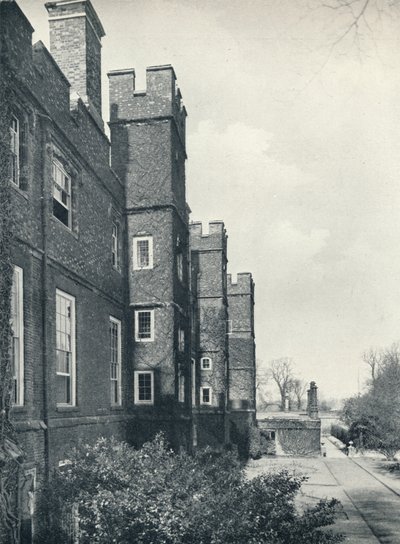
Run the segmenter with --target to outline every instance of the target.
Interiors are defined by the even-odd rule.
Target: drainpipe
[[[49,201],[46,181],[49,179],[50,175],[48,174],[49,166],[48,156],[50,148],[50,129],[51,118],[46,115],[36,113],[41,119],[40,125],[41,129],[41,143],[42,155],[41,160],[42,164],[41,173],[41,223],[42,245],[43,252],[42,259],[42,280],[41,284],[42,290],[42,368],[43,375],[42,386],[43,414],[41,424],[44,434],[44,468],[46,485],[50,484],[50,464],[49,460],[50,454],[49,421],[48,408],[48,370],[49,366],[48,357],[48,303],[47,299],[48,285],[48,253],[47,240],[49,224]]]

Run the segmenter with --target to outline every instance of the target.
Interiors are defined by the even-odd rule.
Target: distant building
[[[111,434],[138,446],[162,429],[175,447],[223,446],[232,440],[242,444],[255,414],[254,284],[250,274],[240,274],[236,285],[227,277],[227,238],[223,222],[211,222],[209,235],[205,236],[200,223],[190,223],[185,191],[185,111],[172,66],[148,67],[146,92],[135,91],[135,72],[131,69],[109,72],[111,142],[105,134],[101,111],[101,40],[105,32],[90,0],[62,0],[45,4],[49,14],[51,54],[40,41],[32,47],[32,26],[14,1],[0,0],[1,55],[12,71],[13,102],[10,123],[11,145],[11,195],[15,226],[13,251],[14,275],[12,302],[14,385],[12,417],[27,459],[23,469],[31,483],[19,492],[34,494],[40,484],[49,480],[52,468],[65,461],[72,446]],[[21,542],[31,541],[33,510],[24,507]]]

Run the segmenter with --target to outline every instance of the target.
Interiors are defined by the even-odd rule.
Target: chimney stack
[[[105,34],[103,27],[92,5],[90,0],[59,0],[46,3],[46,7],[49,16],[50,36],[50,50],[52,55],[71,85],[71,91],[77,93],[92,112],[101,117],[102,106],[101,101],[101,39]]]
[[[307,392],[308,400],[308,404],[307,408],[308,416],[312,419],[318,419],[318,396],[317,391],[318,389],[315,382],[313,380],[310,384],[310,388]]]

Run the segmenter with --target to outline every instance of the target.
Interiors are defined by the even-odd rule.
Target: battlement
[[[237,295],[241,294],[246,295],[252,295],[254,290],[254,282],[251,273],[243,272],[245,273],[238,273],[236,281],[234,281],[231,274],[227,274],[227,287],[228,295]]]
[[[208,232],[207,234],[203,228],[203,223],[198,221],[189,223],[191,245],[192,250],[201,250],[224,249],[225,251],[227,240],[227,236],[225,226],[223,221],[216,220],[208,223]]]
[[[139,91],[135,90],[135,69],[114,70],[108,73],[110,98],[110,124],[129,121],[144,121],[151,119],[169,117],[174,118],[183,143],[185,139],[185,122],[187,115],[186,110],[182,102],[182,95],[176,84],[176,77],[174,69],[171,65],[155,66],[146,68],[146,91]]]

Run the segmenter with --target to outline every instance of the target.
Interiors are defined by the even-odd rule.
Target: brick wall
[[[112,162],[113,167],[125,184],[129,265],[129,298],[133,336],[135,310],[154,310],[154,340],[147,342],[132,341],[132,365],[135,370],[152,370],[154,374],[154,384],[155,392],[154,405],[133,407],[138,418],[151,422],[150,428],[165,428],[171,436],[171,416],[177,420],[187,417],[190,412],[190,312],[188,262],[188,221],[185,198],[185,162],[186,158],[183,125],[185,116],[181,105],[177,106],[175,75],[171,66],[147,68],[147,90],[141,93],[134,93],[134,70],[123,70],[109,73],[110,91]],[[152,265],[142,269],[133,266],[135,241],[136,237],[150,237],[152,248]],[[185,376],[185,403],[178,402],[178,374]],[[178,278],[177,253],[182,253],[183,271],[182,279]],[[179,328],[185,333],[185,349],[181,352],[178,340]],[[190,426],[184,424],[183,428],[189,432]]]
[[[231,406],[234,409],[255,409],[255,371],[256,371],[254,325],[254,284],[251,274],[247,273],[237,274],[237,281],[233,283],[231,275],[228,275],[227,282],[229,313],[229,318],[232,332],[228,335],[229,349],[229,382]]]

